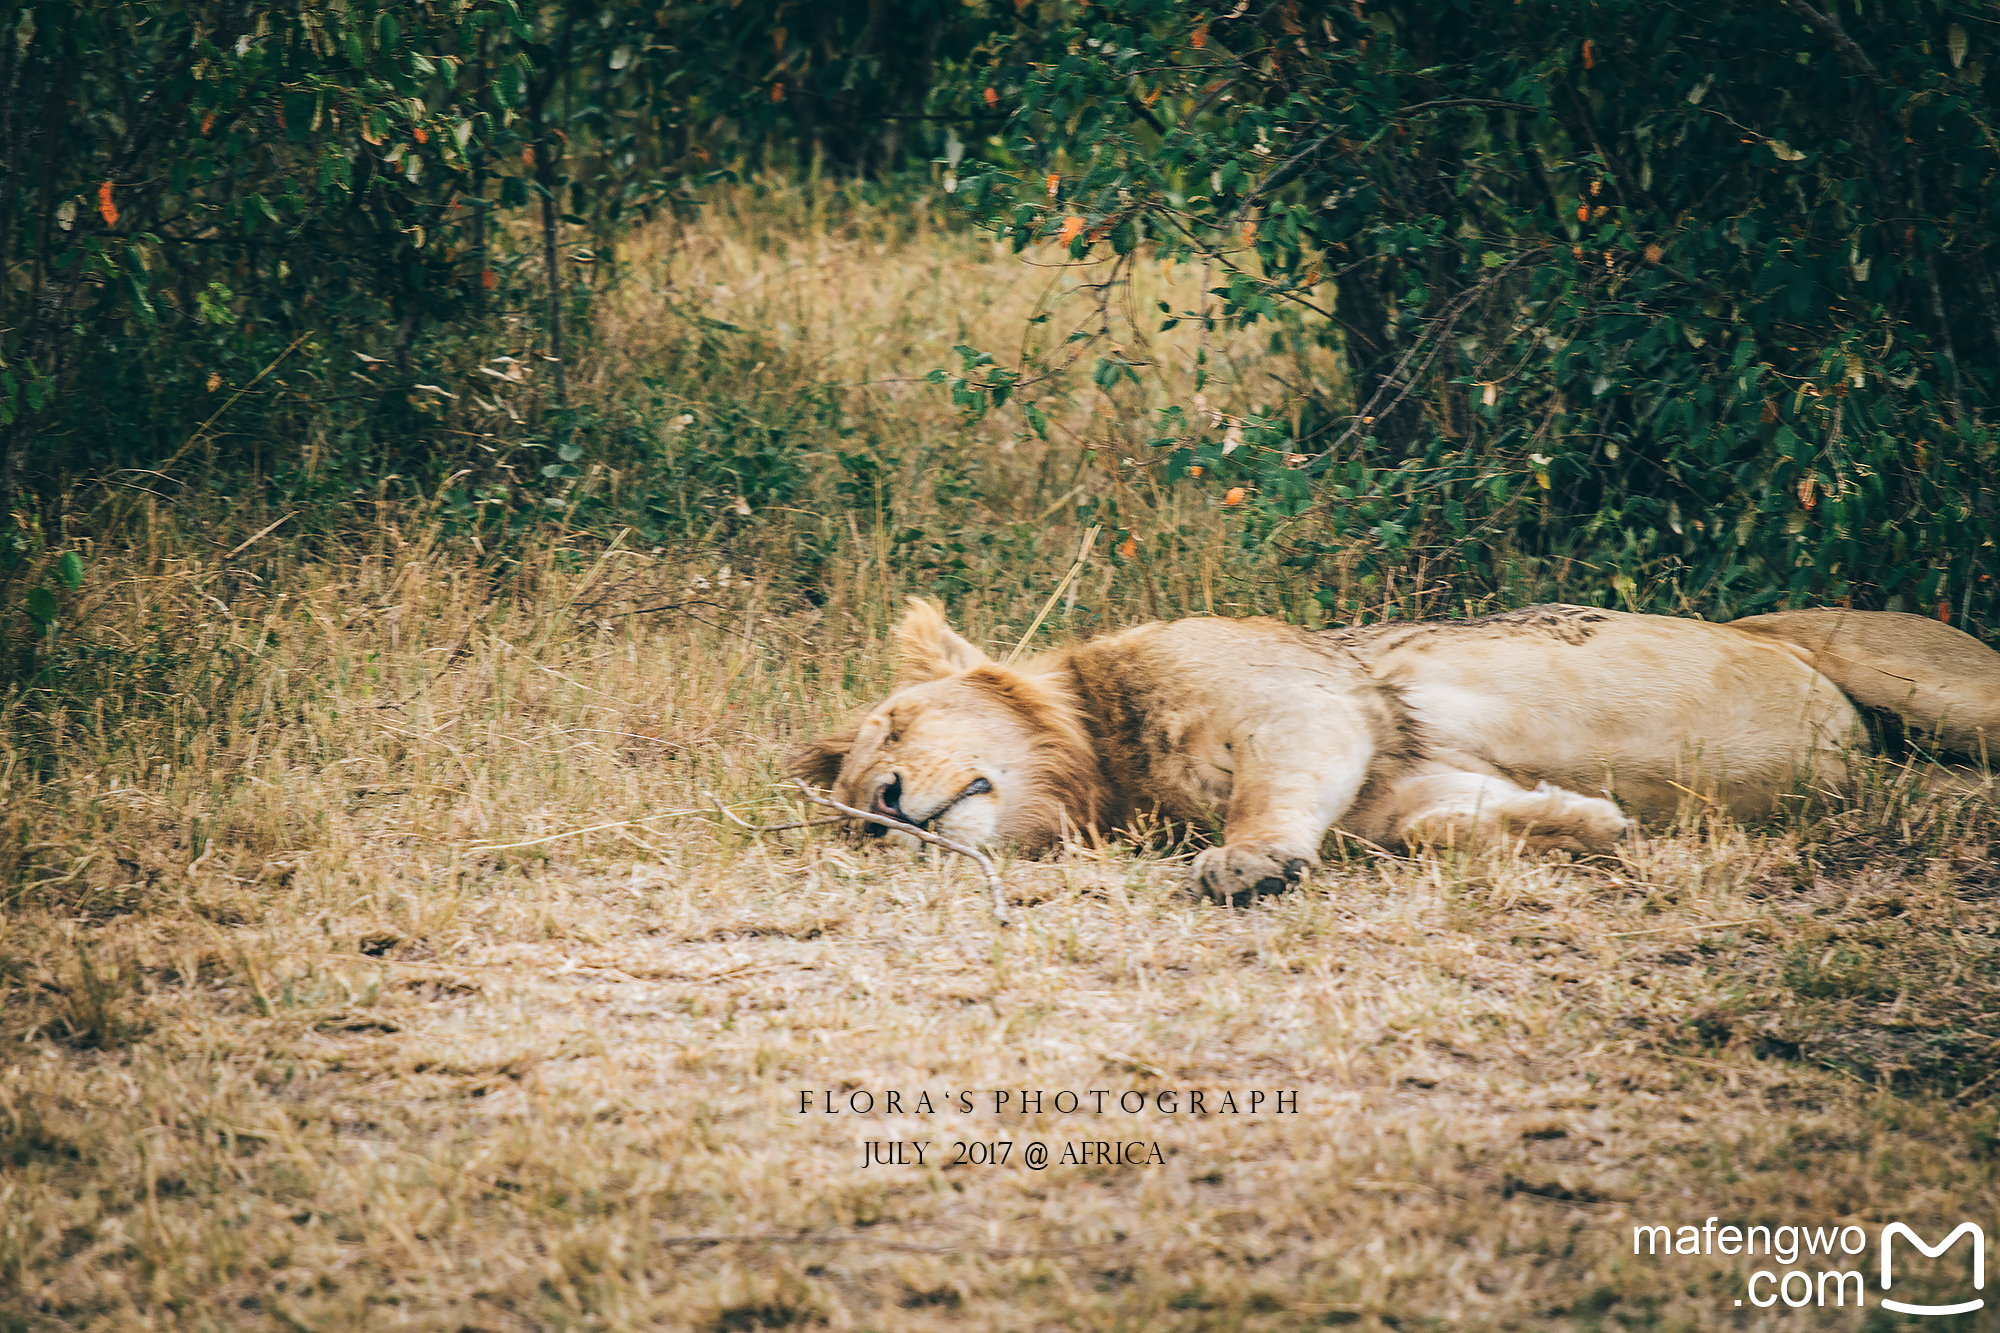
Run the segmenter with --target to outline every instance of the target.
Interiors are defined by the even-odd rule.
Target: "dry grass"
[[[1634,1222],[1937,1223],[1995,1217],[2000,1105],[2000,814],[1982,800],[1911,797],[1900,775],[1778,827],[1748,830],[1690,815],[1614,863],[1350,857],[1292,896],[1238,913],[1180,898],[1173,850],[1074,846],[1061,860],[1005,867],[1020,924],[998,931],[968,868],[857,848],[821,830],[751,837],[702,815],[703,791],[768,814],[783,750],[885,686],[884,626],[901,596],[929,585],[894,530],[1006,531],[1044,497],[1061,455],[964,431],[933,397],[871,380],[921,375],[962,338],[996,344],[1026,308],[1013,268],[974,239],[783,216],[783,200],[675,242],[675,281],[731,287],[730,317],[796,344],[776,369],[848,383],[858,421],[907,434],[902,477],[881,514],[785,513],[687,550],[629,551],[568,537],[513,565],[439,539],[429,517],[386,510],[338,542],[236,544],[155,512],[96,548],[63,672],[9,695],[0,782],[0,1329],[515,1329],[1568,1327],[1863,1327],[1857,1313],[1737,1309],[1747,1265],[1630,1256]],[[1284,606],[1195,491],[1150,502],[1207,543],[1171,568],[1097,565],[1055,634],[1146,614]],[[1025,627],[1075,547],[1067,512],[1015,548],[981,547],[963,612],[974,635],[1003,641]],[[1296,1091],[1298,1115],[994,1114],[994,1090]],[[1157,1143],[1163,1165],[1022,1165],[1028,1141]],[[801,1115],[799,1093],[930,1092],[933,1115]],[[672,355],[638,281],[616,346],[636,364]],[[861,1167],[862,1138],[929,1142],[925,1166]],[[949,453],[978,457],[976,501],[930,484]],[[804,597],[783,556],[807,537],[832,554]],[[1008,1166],[952,1165],[951,1141],[1015,1143]],[[1100,420],[1090,390],[1056,401],[1072,430]],[[686,613],[624,614],[681,597],[702,580]],[[1143,491],[1098,468],[1092,494]]]

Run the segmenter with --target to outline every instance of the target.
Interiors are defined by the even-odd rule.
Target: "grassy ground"
[[[245,511],[208,530],[162,508],[97,543],[55,673],[8,696],[0,776],[0,1329],[157,1329],[1368,1328],[1894,1327],[1887,1312],[1739,1306],[1750,1270],[1875,1270],[1875,1229],[1900,1218],[1933,1239],[1962,1217],[1991,1225],[2000,1195],[2000,814],[1983,799],[1912,797],[1901,773],[1776,826],[1746,830],[1692,811],[1615,862],[1349,858],[1286,898],[1234,912],[1179,897],[1177,850],[1094,844],[1004,870],[1019,922],[1002,932],[965,867],[859,848],[822,829],[751,836],[711,816],[708,792],[750,818],[787,819],[775,793],[786,748],[887,687],[886,628],[902,597],[947,580],[967,632],[997,645],[1024,631],[1077,548],[1075,497],[1123,498],[1159,560],[1094,561],[1043,639],[1161,614],[1305,609],[1290,587],[1243,552],[1217,494],[1158,490],[1102,464],[1139,407],[1087,389],[1049,393],[1053,445],[994,420],[966,429],[919,377],[960,343],[1015,340],[1036,295],[983,241],[792,194],[643,239],[589,386],[685,358],[667,300],[757,331],[765,365],[730,364],[703,391],[776,408],[804,382],[834,383],[883,484],[859,500],[829,438],[793,502],[653,549],[565,532],[502,560],[415,506],[333,535],[241,543],[266,520]],[[1840,1263],[1632,1255],[1634,1224],[1863,1225],[1869,1252]],[[1222,400],[1314,356],[1214,338]],[[1956,1299],[1963,1270],[1899,1268],[1897,1297]],[[863,1166],[863,1140],[926,1144],[924,1164]],[[959,1164],[953,1144],[1005,1144],[1006,1165]],[[1199,275],[1151,270],[1141,278],[1193,300]],[[1148,1165],[1107,1162],[1097,1144],[1140,1144]],[[993,1100],[1041,1090],[1039,1116]]]

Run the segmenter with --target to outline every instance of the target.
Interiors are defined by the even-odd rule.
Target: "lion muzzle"
[[[921,819],[903,808],[904,786],[901,774],[892,774],[888,781],[879,787],[870,808],[875,812],[928,831],[937,821],[963,801],[975,795],[990,794],[993,790],[991,782],[983,777],[976,778],[949,800]],[[867,831],[873,836],[879,836],[889,831],[887,825],[869,824]]]

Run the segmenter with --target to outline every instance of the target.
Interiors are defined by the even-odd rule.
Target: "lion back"
[[[1973,637],[1938,621],[1906,613],[1818,609],[1765,614],[1730,622],[1732,628],[1790,644],[1808,654],[1812,665],[1861,708],[1895,715],[1912,731],[1947,750],[1978,759],[2000,758],[2000,655]]]

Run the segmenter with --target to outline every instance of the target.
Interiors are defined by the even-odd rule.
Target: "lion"
[[[936,605],[913,599],[898,636],[901,668],[896,690],[846,730],[811,743],[794,759],[794,772],[853,807],[894,817],[958,841],[1042,854],[1073,832],[1122,829],[1144,814],[1221,837],[1193,859],[1189,889],[1234,904],[1288,889],[1314,867],[1332,829],[1383,847],[1478,846],[1503,838],[1530,852],[1610,853],[1643,822],[1671,818],[1692,798],[1749,820],[1768,816],[1784,796],[1849,778],[1852,756],[1874,748],[1863,714],[1897,719],[1912,737],[1984,765],[1988,736],[2000,737],[2000,653],[1940,622],[1900,613],[1812,609],[1723,623],[1551,604],[1461,621],[1395,622],[1311,632],[1273,619],[1200,618],[1142,625],[1008,666],[995,661],[949,627]]]

